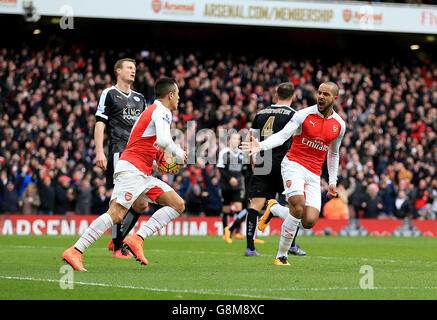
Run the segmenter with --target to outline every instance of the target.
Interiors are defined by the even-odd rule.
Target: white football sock
[[[247,213],[247,209],[244,209],[238,213],[235,218],[241,220],[245,217]]]
[[[82,252],[100,238],[107,230],[113,226],[113,221],[111,217],[108,213],[104,213],[92,222],[76,243],[74,246],[76,248]]]
[[[287,253],[294,238],[301,219],[298,219],[291,215],[288,215],[288,216],[284,221],[282,225],[281,232],[281,234],[279,244],[279,249],[276,258],[282,257],[283,256],[287,257],[288,255]]]
[[[289,214],[289,208],[286,207],[279,204],[275,204],[271,206],[270,211],[273,215],[279,217],[283,220],[285,220]]]
[[[229,226],[232,231],[233,229],[233,225],[237,222],[241,222],[247,214],[247,209],[243,209],[243,210],[238,213],[239,214],[234,214],[234,219],[230,226]]]
[[[288,217],[289,213],[289,208],[281,205],[280,204],[276,204],[272,206],[270,210],[274,216],[280,217],[283,221],[284,220]],[[299,223],[299,228],[304,229],[305,229],[302,224],[302,222]]]
[[[136,233],[144,239],[148,237],[157,232],[166,226],[166,225],[179,216],[178,212],[172,208],[168,206],[161,208],[155,212],[152,216],[146,223],[141,226],[140,230]]]

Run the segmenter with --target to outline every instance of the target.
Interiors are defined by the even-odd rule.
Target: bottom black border
[[[325,318],[338,317],[355,318],[361,316],[372,315],[377,318],[385,315],[391,318],[398,314],[405,316],[409,311],[420,310],[421,315],[429,309],[430,312],[437,310],[437,300],[384,300],[304,300],[290,301],[256,300],[172,300],[67,300],[0,300],[0,307],[3,312],[9,310],[18,315],[36,317],[40,315],[45,319],[53,317],[57,319],[74,317],[78,319],[86,319],[94,315],[100,318],[108,316],[112,318],[119,313],[121,317],[156,319],[272,319],[277,316],[296,319],[297,316],[313,316],[319,314]]]

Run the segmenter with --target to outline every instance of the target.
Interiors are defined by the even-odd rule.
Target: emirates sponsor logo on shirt
[[[303,137],[301,143],[302,141],[302,144],[312,148],[315,149],[322,151],[328,151],[329,147],[328,145],[324,144],[324,142],[320,140],[316,139],[314,141],[312,140],[306,139],[308,138]]]

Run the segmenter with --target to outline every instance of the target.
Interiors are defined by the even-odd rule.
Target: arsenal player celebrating
[[[309,229],[315,225],[319,217],[321,205],[321,197],[320,178],[322,171],[322,166],[327,155],[327,162],[329,177],[328,197],[333,199],[337,194],[336,184],[339,160],[339,150],[345,131],[345,123],[333,109],[335,103],[338,97],[338,86],[332,82],[325,82],[319,86],[316,105],[297,111],[285,128],[261,142],[255,139],[242,143],[242,150],[251,154],[264,150],[271,149],[281,145],[294,135],[293,142],[288,152],[281,163],[281,170],[284,186],[284,193],[289,204],[289,208],[281,206],[273,199],[269,200],[267,208],[258,225],[259,230],[264,230],[273,216],[278,216],[285,220],[282,226],[278,253],[274,265],[290,265],[287,258],[287,252],[299,226]]]
[[[186,153],[174,143],[170,130],[172,118],[172,111],[177,110],[179,98],[179,89],[174,79],[168,78],[160,78],[155,85],[155,92],[156,100],[139,117],[132,129],[127,146],[116,165],[114,172],[114,187],[108,212],[95,219],[75,244],[63,253],[62,259],[71,265],[75,270],[86,271],[82,263],[82,253],[116,223],[120,223],[126,215],[129,209],[137,199],[144,200],[151,203],[156,203],[162,206],[140,229],[136,234],[129,236],[123,241],[125,248],[132,252],[135,258],[145,265],[149,264],[143,253],[143,240],[163,228],[182,213],[185,208],[184,200],[167,184],[151,175],[153,163],[159,147],[169,154],[174,154],[180,163],[185,163],[187,159]]]

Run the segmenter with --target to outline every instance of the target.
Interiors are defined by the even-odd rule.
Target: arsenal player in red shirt
[[[322,171],[322,166],[326,157],[329,176],[328,198],[334,198],[337,194],[336,184],[339,159],[339,150],[345,131],[345,123],[333,109],[338,96],[338,86],[331,81],[320,84],[317,95],[317,104],[298,111],[283,129],[262,142],[255,139],[242,143],[242,150],[251,154],[279,146],[293,136],[293,142],[288,152],[281,163],[281,170],[284,186],[284,194],[288,200],[289,208],[279,205],[275,199],[268,200],[268,205],[264,215],[259,221],[258,228],[263,231],[273,216],[278,216],[284,219],[282,227],[278,253],[274,265],[290,265],[287,258],[287,252],[299,226],[308,229],[313,227],[316,223],[320,214],[321,198],[320,178]]]
[[[153,163],[159,147],[169,154],[174,154],[180,164],[186,163],[188,154],[173,141],[170,129],[172,118],[172,111],[177,110],[179,98],[179,90],[175,80],[170,78],[160,78],[155,85],[155,92],[156,100],[142,113],[133,126],[126,149],[122,154],[114,170],[114,187],[108,212],[95,219],[74,245],[62,253],[62,259],[72,266],[76,271],[86,271],[82,262],[82,253],[96,241],[110,228],[115,224],[120,223],[126,215],[131,206],[139,199],[152,203],[156,203],[162,206],[151,217],[145,224],[141,226],[137,233],[129,236],[123,241],[125,248],[132,252],[135,258],[144,265],[149,264],[143,253],[143,243],[144,239],[156,233],[181,214],[185,208],[184,200],[167,184],[151,175]]]

